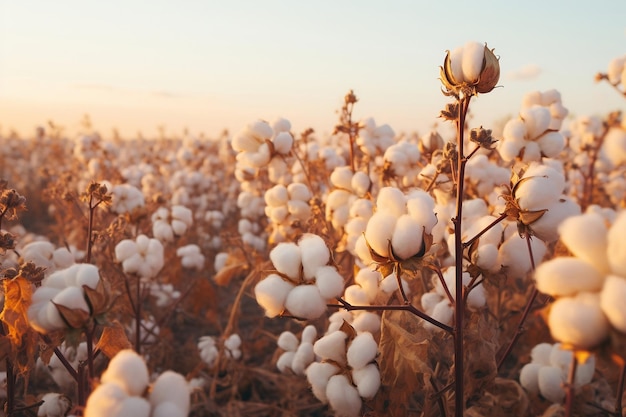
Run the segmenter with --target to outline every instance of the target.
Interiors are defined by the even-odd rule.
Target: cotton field
[[[452,129],[399,135],[382,119],[353,119],[353,109],[364,99],[351,90],[345,96],[332,134],[322,135],[284,119],[251,121],[236,132],[216,138],[184,136],[157,139],[105,139],[87,126],[81,135],[67,138],[53,125],[38,130],[35,137],[1,136],[0,171],[0,269],[3,275],[0,414],[8,416],[164,417],[175,416],[625,416],[626,334],[626,123],[619,109],[604,116],[571,116],[559,90],[528,91],[514,116],[498,130],[471,124],[473,98],[501,94],[499,58],[487,44],[470,42],[442,56],[439,88],[450,99],[439,118]],[[626,98],[626,56],[614,59],[596,76],[597,88],[611,89]]]

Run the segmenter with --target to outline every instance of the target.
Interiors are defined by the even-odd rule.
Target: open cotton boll
[[[289,199],[289,194],[287,188],[283,185],[279,184],[267,190],[264,195],[264,199],[267,205],[272,206],[281,206],[286,204]]]
[[[54,264],[56,268],[66,268],[70,266],[75,262],[73,255],[67,248],[64,247],[56,249],[53,253],[52,258]]]
[[[314,353],[319,357],[323,359],[330,359],[341,365],[346,364],[346,343],[347,335],[342,331],[335,331],[328,334],[317,340],[314,345]]]
[[[331,184],[338,188],[341,188],[345,190],[352,190],[351,184],[354,173],[349,166],[342,166],[334,169],[330,176],[330,180]]]
[[[307,379],[312,388],[312,391],[316,398],[323,403],[327,403],[326,390],[328,382],[331,376],[335,374],[339,371],[339,368],[331,363],[327,362],[313,362],[306,370]]]
[[[540,343],[533,348],[530,353],[532,362],[540,364],[545,366],[551,364],[550,360],[552,349],[553,351],[553,345],[549,343]]]
[[[37,416],[46,417],[65,417],[68,413],[72,405],[70,400],[67,396],[57,393],[47,393],[40,399],[44,402],[39,407],[37,414]]]
[[[553,168],[545,165],[531,164],[523,178],[527,178],[516,187],[515,196],[521,208],[528,210],[535,210],[544,209],[551,205],[562,193],[565,183],[563,174],[557,171]]]
[[[533,106],[533,107],[522,109],[519,116],[523,119],[527,129],[528,139],[533,139],[537,138],[547,130],[550,124],[551,116],[549,111],[546,107],[540,106]]]
[[[287,373],[289,372],[287,371],[292,369],[292,365],[293,359],[295,355],[295,350],[293,351],[287,351],[282,353],[277,361],[276,366],[280,373]]]
[[[575,297],[566,297],[557,299],[553,304],[549,313],[548,322],[552,336],[557,340],[564,343],[568,343],[582,349],[590,349],[596,346],[604,340],[608,336],[609,324],[607,319],[600,307],[600,298],[599,294],[589,293],[582,292]]]
[[[354,319],[351,324],[354,329],[359,333],[363,332],[378,333],[381,328],[381,320],[379,315],[375,313],[366,311],[361,311],[363,312],[358,313]]]
[[[98,386],[89,396],[87,400],[84,412],[84,417],[105,417],[118,416],[117,412],[121,407],[122,402],[128,397],[128,395],[121,386],[115,383],[103,383]]]
[[[149,382],[149,376],[147,367],[143,358],[133,351],[128,348],[117,353],[110,362],[107,368],[101,376],[102,383],[115,383],[123,387],[129,395],[136,396],[141,396],[147,387]]]
[[[391,241],[397,220],[398,216],[395,215],[387,211],[376,211],[369,220],[365,232],[365,237],[371,248],[379,255],[385,257],[389,257],[389,242]]]
[[[573,257],[558,257],[543,263],[536,269],[534,277],[536,282],[537,289],[543,293],[555,296],[570,296],[582,291],[600,291],[604,282],[604,277],[596,268],[584,261]]]
[[[342,277],[334,266],[323,266],[318,268],[315,275],[316,282],[320,295],[326,300],[335,298],[341,296],[344,289],[344,281]]]
[[[477,310],[485,306],[486,302],[486,292],[483,285],[481,284],[474,286],[468,294],[467,299],[467,303],[468,307],[472,310]]]
[[[562,343],[555,343],[552,347],[549,360],[550,361],[550,365],[556,367],[562,371],[562,377],[565,378],[569,371],[573,357],[573,354],[571,350],[568,350],[563,347]]]
[[[457,81],[464,81],[472,83],[479,80],[483,67],[485,50],[485,46],[478,42],[469,41],[464,45],[462,53],[462,67],[463,79],[457,79]]]
[[[356,275],[354,279],[356,284],[360,286],[367,295],[367,299],[370,301],[374,300],[379,290],[379,281],[382,277],[379,271],[368,269],[370,268],[361,268]]]
[[[299,200],[307,202],[311,199],[312,195],[309,189],[305,184],[299,183],[293,183],[289,184],[287,188],[290,199],[295,200]]]
[[[626,298],[626,278],[610,275],[606,279],[600,295],[600,302],[602,310],[613,327],[622,333],[626,333],[626,306],[625,302]]]
[[[595,355],[590,355],[587,359],[585,363],[578,363],[575,375],[575,386],[578,387],[588,384],[592,381],[595,370]]]
[[[457,82],[461,82],[464,81],[463,68],[463,55],[464,47],[457,47],[450,52],[450,62],[452,75]]]
[[[295,351],[299,344],[298,338],[292,333],[288,331],[283,331],[279,336],[277,341],[277,345],[282,349],[286,351]]]
[[[368,332],[364,332],[355,337],[350,344],[347,350],[347,364],[353,369],[361,369],[374,360],[377,354],[378,346],[372,334]]]
[[[311,208],[308,203],[308,202],[300,200],[290,200],[287,205],[289,213],[297,219],[303,221],[307,220],[311,214]]]
[[[351,188],[357,195],[361,197],[367,194],[371,185],[371,181],[369,177],[366,173],[361,171],[357,171],[353,176],[351,180]]]
[[[608,133],[607,133],[602,146],[604,153],[610,162],[616,167],[626,162],[626,130],[619,128],[611,128]]]
[[[289,153],[292,147],[294,140],[291,134],[288,131],[284,131],[277,134],[273,141],[275,151],[281,154],[285,155]]]
[[[292,289],[287,296],[285,303],[285,308],[295,317],[306,319],[314,319],[319,317],[327,310],[326,302],[322,297],[317,286],[315,285],[299,285]]]
[[[66,307],[70,309],[79,309],[89,313],[90,309],[85,299],[84,293],[82,288],[74,287],[67,287],[59,292],[53,297],[51,301],[56,304]]]
[[[389,275],[381,280],[379,286],[382,291],[388,294],[399,289],[398,286],[398,281],[395,272]],[[404,291],[407,296],[411,292],[407,281],[403,277],[401,280],[401,284]]]
[[[286,275],[294,281],[298,281],[300,276],[302,263],[301,258],[301,250],[299,246],[291,242],[284,242],[278,244],[270,253],[270,257],[275,269],[281,273]]]
[[[157,405],[153,410],[151,417],[186,417],[188,414],[188,412],[183,410],[176,404],[170,401],[166,401]]]
[[[123,400],[120,407],[113,416],[118,417],[127,416],[138,417],[151,417],[151,407],[149,402],[143,398],[139,397],[132,396]]]
[[[376,202],[377,213],[386,212],[394,217],[398,217],[406,212],[406,197],[398,188],[392,187],[384,187],[379,190]]]
[[[519,154],[523,147],[524,148],[526,142],[522,139],[507,139],[505,135],[505,140],[498,143],[497,150],[504,161],[511,161],[515,159]]]
[[[117,244],[115,248],[115,257],[118,262],[123,261],[129,258],[138,253],[138,249],[136,243],[129,239],[124,239]]]
[[[357,390],[350,382],[346,376],[340,374],[338,375],[333,375],[329,380],[326,389],[326,396],[331,407],[339,417],[357,417],[360,413],[362,401]]]
[[[402,260],[408,259],[417,254],[422,250],[424,243],[423,237],[424,227],[416,220],[408,214],[403,214],[396,221],[391,239],[392,251],[395,256]]]
[[[165,371],[157,378],[152,387],[149,400],[153,407],[156,407],[160,404],[166,402],[170,402],[174,404],[187,415],[190,407],[190,391],[186,379],[181,375],[173,371]]]
[[[559,155],[559,154],[563,149],[565,145],[565,139],[563,135],[559,132],[554,132],[550,131],[541,136],[537,141],[541,149],[543,155],[549,158],[553,158]]]
[[[521,386],[531,393],[538,393],[539,389],[538,378],[539,370],[544,366],[538,363],[528,363],[521,369],[519,379]]]
[[[581,211],[580,206],[571,198],[567,196],[562,196],[562,197],[547,207],[546,206],[547,211],[537,220],[530,225],[533,235],[547,242],[551,242],[557,240],[559,236],[557,230],[558,225],[565,219],[569,217],[579,215]]]
[[[298,245],[301,249],[303,273],[306,280],[312,280],[316,271],[319,267],[327,265],[330,260],[330,252],[324,240],[319,236],[311,233],[307,233],[299,240]]]
[[[358,392],[361,397],[367,399],[372,399],[380,387],[381,383],[380,371],[375,363],[371,363],[362,368],[352,370],[352,376]]]
[[[626,211],[622,211],[618,216],[611,227],[607,235],[607,255],[611,269],[616,275],[626,278],[626,239],[623,238],[626,236]]]
[[[242,341],[241,338],[238,334],[234,333],[229,336],[224,342],[224,347],[229,350],[232,351],[239,349],[241,346]]]
[[[513,143],[517,143],[522,147],[527,133],[527,127],[523,120],[516,118],[508,121],[505,125],[503,129],[503,134],[504,140],[501,145],[508,142]]]
[[[306,369],[315,359],[315,355],[312,343],[302,343],[297,349],[294,355],[292,362],[291,368],[296,375],[304,375]]]
[[[485,270],[490,271],[495,271],[499,266],[497,262],[498,256],[498,249],[496,245],[490,244],[481,244],[478,248],[476,252],[473,260],[477,266]]]
[[[562,221],[558,228],[559,235],[561,240],[567,247],[572,254],[594,266],[600,272],[604,274],[610,271],[607,255],[607,229],[605,225],[605,221],[600,214],[592,213],[587,213],[582,215],[570,217]]]
[[[538,370],[538,385],[541,395],[548,400],[554,403],[561,403],[565,396],[565,392],[562,386],[563,380],[561,370],[558,368],[550,366],[545,366]]]
[[[454,309],[450,303],[450,302],[447,298],[442,300],[435,305],[430,316],[434,319],[444,324],[451,325],[454,313]],[[440,328],[429,322],[424,321],[424,328],[431,330],[439,329]]]
[[[531,269],[530,257],[526,241],[515,232],[500,246],[499,251],[498,263],[507,268],[507,273],[511,278],[524,277]],[[531,248],[533,253],[533,257],[536,261],[543,258],[547,249],[545,243],[540,239],[531,239]]]
[[[76,286],[82,288],[83,285],[87,286],[92,289],[96,289],[100,280],[98,268],[94,265],[90,264],[77,264],[71,267],[76,273],[74,282]]]
[[[266,316],[270,318],[274,317],[281,313],[285,307],[285,302],[288,295],[294,287],[294,285],[284,280],[277,274],[271,274],[257,284],[254,289],[255,297],[259,305],[265,309]]]
[[[427,292],[422,294],[421,298],[421,302],[422,308],[426,313],[431,314],[435,306],[441,301],[443,297],[439,293],[435,292]]]

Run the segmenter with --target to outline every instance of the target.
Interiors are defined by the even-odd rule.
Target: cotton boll
[[[378,333],[381,327],[381,320],[379,315],[373,312],[363,311],[356,315],[352,323],[353,328],[359,333],[363,332]]]
[[[554,403],[561,403],[565,396],[565,392],[562,386],[563,381],[560,368],[548,366],[543,366],[538,373],[538,385],[541,395],[548,400]]]
[[[366,240],[374,251],[379,255],[385,257],[389,257],[389,242],[391,241],[397,220],[397,216],[385,211],[377,211],[369,220],[366,228],[365,235]]]
[[[463,71],[463,57],[464,47],[458,47],[451,51],[449,56],[450,58],[451,72],[453,77],[457,82],[461,82],[465,81]]]
[[[490,244],[484,244],[479,246],[475,254],[474,261],[478,267],[488,271],[493,271],[500,266],[497,263],[498,253],[498,249],[496,245]]]
[[[471,41],[466,43],[463,48],[462,57],[462,67],[463,79],[461,80],[457,79],[457,81],[465,81],[471,83],[478,81],[482,72],[483,68],[485,49],[484,45],[480,43]]]
[[[53,252],[52,259],[57,269],[58,268],[66,268],[70,266],[74,263],[74,257],[68,249],[63,247],[57,249]]]
[[[578,363],[575,376],[575,385],[577,388],[590,383],[592,381],[595,370],[595,355],[590,355],[587,359],[585,363]]]
[[[287,296],[285,303],[285,308],[295,317],[306,319],[314,319],[320,317],[326,310],[326,303],[320,294],[319,290],[316,285],[299,285],[292,289]]]
[[[390,293],[399,289],[398,286],[398,282],[397,277],[395,273],[392,273],[386,277],[382,279],[379,286],[382,291],[386,293]],[[405,294],[410,294],[410,289],[408,284],[405,279],[401,279],[401,284]]]
[[[404,194],[398,188],[392,187],[382,187],[379,191],[376,202],[377,212],[386,212],[394,217],[398,217],[406,212],[406,199]]]
[[[507,268],[507,274],[511,277],[524,277],[531,269],[530,257],[526,240],[514,232],[500,247],[499,252],[498,263]],[[544,242],[539,239],[531,239],[531,247],[535,261],[542,259],[546,252],[546,247]]]
[[[362,401],[357,390],[350,382],[346,376],[341,374],[330,377],[326,389],[326,395],[329,404],[338,416],[347,417],[357,417],[360,413]]]
[[[70,309],[79,309],[89,313],[90,309],[85,299],[83,289],[76,287],[67,287],[54,296],[52,300],[55,304],[63,306]]]
[[[265,309],[265,313],[267,317],[274,317],[281,313],[284,309],[285,302],[288,295],[294,287],[294,285],[282,279],[279,275],[271,274],[257,284],[254,290],[256,299],[259,305]]]
[[[528,363],[521,369],[519,379],[521,386],[531,393],[539,393],[539,385],[538,381],[539,375],[539,371],[543,366],[537,363]]]
[[[294,281],[298,280],[300,276],[302,263],[301,260],[301,248],[294,243],[288,242],[290,243],[279,243],[270,253],[270,258],[276,270],[287,276]]]
[[[173,371],[165,371],[157,378],[152,387],[149,400],[153,407],[156,407],[160,404],[166,402],[170,402],[174,404],[187,415],[190,407],[190,391],[187,382],[183,376]]]
[[[472,310],[477,310],[485,306],[486,302],[486,292],[482,283],[472,288],[467,297],[467,303],[468,307]]]
[[[143,398],[134,396],[132,396],[123,400],[119,409],[114,416],[150,417],[151,413],[151,407],[149,402]]]
[[[308,202],[312,197],[311,193],[309,189],[305,184],[299,183],[291,183],[287,188],[289,196],[293,200],[298,200]]]
[[[324,240],[318,235],[307,233],[299,240],[298,244],[301,249],[302,257],[302,263],[304,278],[308,280],[312,279],[315,275],[316,270],[320,267],[326,265],[330,260],[330,252]]]
[[[355,337],[350,344],[347,350],[347,364],[353,369],[360,369],[375,359],[377,352],[378,346],[371,333],[367,332],[363,332]]]
[[[123,261],[129,258],[134,255],[138,252],[136,243],[129,239],[125,239],[118,243],[115,248],[115,257],[118,262]]]
[[[442,296],[436,292],[427,292],[421,295],[421,302],[422,308],[426,313],[431,314],[435,306],[442,300]]]
[[[339,371],[339,368],[331,363],[325,362],[313,362],[306,370],[307,380],[312,387],[312,391],[316,398],[323,403],[327,403],[326,390],[328,382],[331,376],[335,374]]]
[[[545,132],[548,128],[550,123],[551,117],[549,110],[545,107],[539,106],[533,106],[533,107],[522,109],[519,116],[523,119],[526,125],[528,134],[528,139],[535,139]]]
[[[116,416],[119,409],[120,409],[122,401],[128,397],[128,395],[123,388],[115,383],[105,383],[98,386],[91,394],[88,398],[87,401],[84,412],[84,417],[105,417]]]
[[[626,161],[626,130],[618,128],[611,128],[605,137],[603,144],[604,153],[612,164],[617,167]]]
[[[342,277],[334,266],[324,266],[317,269],[315,276],[317,286],[322,297],[327,300],[341,296],[344,289],[344,281]]]
[[[366,268],[361,268],[358,272],[355,277],[355,283],[359,285],[367,295],[368,301],[373,301],[377,294],[379,289],[379,281],[381,277],[382,279],[380,272]]]
[[[612,225],[607,235],[607,242],[608,246],[607,251],[607,256],[613,273],[622,277],[626,278],[626,242],[624,238],[626,234],[626,211],[622,211]]]
[[[59,311],[55,305],[52,302],[44,304],[46,305],[39,311],[37,322],[41,323],[41,326],[45,328],[45,332],[54,330],[63,329],[67,327],[66,323],[61,316]]]
[[[525,180],[518,185],[515,192],[515,196],[521,208],[528,210],[537,210],[544,209],[551,205],[562,193],[565,184],[563,174],[546,165],[532,164],[528,169],[524,175]]]
[[[64,395],[56,393],[46,393],[42,398],[43,404],[40,405],[36,416],[49,417],[62,417],[66,416],[71,408],[71,402],[69,398]]]
[[[583,215],[570,217],[562,221],[558,228],[559,235],[561,240],[576,257],[585,261],[592,265],[601,273],[606,274],[610,271],[607,255],[607,229],[605,225],[605,221],[600,214],[593,213],[587,213]]]
[[[183,410],[176,404],[170,401],[166,401],[155,406],[152,412],[151,417],[186,417],[188,414],[188,412]]]
[[[613,327],[622,333],[626,333],[626,306],[624,302],[626,299],[626,278],[610,275],[606,279],[600,295],[600,301],[602,310]]]
[[[305,375],[305,371],[308,366],[315,360],[315,356],[313,346],[311,343],[302,343],[298,348],[294,355],[291,368],[296,375]]]
[[[504,140],[502,143],[517,143],[521,145],[524,143],[527,132],[526,125],[522,119],[516,118],[508,121],[504,126],[502,136],[503,134]]]
[[[357,171],[353,176],[351,180],[351,187],[358,196],[362,197],[368,192],[371,185],[371,181],[367,174],[361,171]]]
[[[334,169],[330,176],[330,180],[331,184],[338,188],[345,190],[352,190],[351,184],[354,173],[349,166],[342,166]]]
[[[431,317],[436,320],[444,324],[451,325],[454,313],[454,309],[450,303],[449,299],[443,299],[435,305],[432,311]],[[434,325],[429,322],[424,321],[424,327],[429,330],[440,329]]]
[[[568,343],[582,349],[590,349],[596,346],[600,343],[608,336],[609,324],[600,307],[600,297],[598,294],[586,293],[580,293],[575,297],[566,297],[557,299],[553,304],[549,313],[548,322],[552,336],[556,339],[564,343]]]
[[[276,365],[278,370],[282,373],[287,373],[289,369],[291,371],[293,359],[295,355],[295,351],[287,351],[283,353],[282,353],[277,361]]]
[[[267,205],[276,207],[277,206],[281,206],[286,204],[289,199],[289,194],[287,188],[283,185],[280,184],[273,187],[266,191],[264,195],[264,199]]]
[[[560,132],[555,132],[551,131],[546,133],[539,138],[537,142],[541,149],[543,155],[549,158],[553,158],[559,155],[559,154],[563,149],[565,145],[565,139]]]
[[[310,217],[311,213],[311,208],[306,201],[296,200],[290,200],[287,205],[289,213],[296,219],[303,221],[306,221]]]
[[[553,345],[548,343],[540,343],[534,347],[531,351],[531,362],[539,364],[545,366],[551,364],[550,359],[553,348]]]
[[[75,285],[82,288],[83,285],[90,287],[90,288],[95,290],[100,280],[98,269],[95,265],[89,264],[77,264],[76,271]]]
[[[573,354],[571,350],[564,349],[562,343],[555,343],[552,347],[549,360],[551,365],[561,370],[563,379],[567,376],[573,358]]]
[[[308,325],[303,329],[301,337],[302,343],[309,343],[313,344],[314,343],[316,338],[317,338],[317,329],[312,325]]]
[[[295,351],[299,344],[298,338],[292,333],[288,331],[283,331],[280,335],[277,341],[277,345],[282,349],[286,351]]]
[[[417,254],[422,250],[424,242],[423,239],[423,233],[424,229],[422,225],[407,213],[398,218],[395,224],[391,241],[392,249],[395,256],[402,260],[408,259]]]
[[[136,396],[141,396],[148,385],[149,381],[149,376],[147,367],[144,359],[132,350],[122,350],[115,355],[102,375],[100,380],[104,383],[116,383],[121,386],[127,391],[129,395]]]
[[[335,331],[324,336],[316,341],[314,345],[314,353],[319,357],[323,359],[329,359],[334,361],[339,364],[343,365],[346,364],[346,341],[347,335],[342,331]]]
[[[591,265],[586,262],[574,257],[558,257],[543,263],[535,271],[535,278],[537,289],[543,293],[555,296],[570,296],[582,291],[599,291],[604,282],[604,276],[596,269]]]
[[[236,334],[231,334],[224,342],[224,347],[229,350],[232,351],[238,350],[241,346],[242,340],[241,342],[241,338],[238,334],[234,333]]]
[[[531,141],[527,141],[524,146],[523,151],[523,161],[528,162],[539,161],[541,158],[541,149],[538,143]]]
[[[519,140],[515,139],[508,139],[507,140],[505,136],[505,140],[500,142],[496,149],[504,161],[512,161],[517,157],[524,146],[526,142],[522,139]]]
[[[569,217],[579,215],[581,208],[571,197],[563,196],[548,207],[546,212],[537,220],[530,225],[533,234],[539,238],[547,242],[554,241],[558,239],[557,227],[563,220]]]
[[[273,141],[274,147],[277,152],[286,156],[290,151],[293,144],[294,140],[292,136],[288,131],[284,131],[277,134]]]
[[[367,399],[372,399],[380,387],[381,381],[380,372],[377,365],[375,363],[371,363],[362,368],[353,370],[352,373],[353,380],[361,397]]]

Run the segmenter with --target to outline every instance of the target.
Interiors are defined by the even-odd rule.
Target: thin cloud
[[[533,64],[529,64],[516,70],[511,71],[506,75],[509,80],[523,81],[532,80],[538,78],[542,72],[542,69],[537,65]]]

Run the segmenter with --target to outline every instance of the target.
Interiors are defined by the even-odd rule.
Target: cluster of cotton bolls
[[[255,222],[250,220],[251,219],[243,218],[238,221],[238,231],[241,237],[244,244],[248,245],[258,251],[260,252],[266,249],[267,244],[267,240],[264,233],[263,229],[259,222]]]
[[[494,191],[496,187],[508,184],[510,179],[510,169],[505,168],[498,165],[489,159],[487,155],[479,153],[473,156],[466,164],[466,178],[474,187],[479,196],[487,196]]]
[[[326,219],[332,223],[333,227],[337,230],[341,230],[348,222],[350,218],[350,210],[353,203],[359,199],[365,198],[370,190],[372,183],[369,177],[366,173],[361,171],[353,172],[349,166],[342,166],[334,169],[330,176],[330,182],[333,188],[326,198],[326,206],[325,211]]]
[[[415,190],[406,195],[396,187],[385,187],[379,190],[376,202],[376,211],[368,221],[365,232],[357,241],[355,250],[363,263],[369,265],[378,260],[373,258],[371,251],[375,253],[375,257],[402,261],[416,256],[421,257],[429,249],[428,238],[437,222],[437,218],[434,212],[435,202],[429,194],[422,190]]]
[[[43,365],[40,358],[38,358],[38,366],[44,367],[61,390],[67,392],[72,388],[75,383],[75,379],[70,374],[57,355],[52,355],[47,366]],[[64,341],[58,348],[60,355],[75,369],[77,369],[79,364],[83,361],[87,360],[87,346],[86,342],[79,343],[76,347],[67,345]]]
[[[604,341],[612,329],[626,334],[626,308],[624,302],[626,295],[626,242],[623,237],[626,233],[626,212],[622,211],[611,219],[603,216],[599,211],[592,208],[584,214],[566,219],[559,228],[560,239],[573,256],[556,257],[541,264],[535,272],[537,290],[550,295],[556,299],[550,309],[547,320],[552,336],[557,340],[574,346],[581,349],[591,349]]]
[[[554,403],[561,403],[564,399],[566,394],[564,389],[573,357],[573,351],[563,349],[561,343],[552,344],[546,343],[540,343],[531,350],[531,361],[522,368],[519,376],[520,384],[528,391],[535,394],[539,393],[544,398]],[[595,356],[590,355],[585,362],[577,364],[574,380],[574,387],[577,389],[591,382],[595,371]]]
[[[330,251],[324,240],[318,235],[307,233],[297,243],[289,242],[279,243],[270,253],[270,258],[274,266],[275,270],[256,285],[254,290],[257,301],[264,309],[267,317],[274,317],[282,313],[286,310],[293,316],[305,319],[314,319],[320,317],[327,309],[327,301],[340,296],[344,289],[344,280],[335,266],[329,264],[331,257]]]
[[[311,192],[305,184],[299,183],[291,183],[286,188],[283,184],[278,184],[266,191],[264,198],[266,204],[265,209],[265,213],[269,219],[273,229],[269,238],[270,242],[282,242],[291,238],[294,233],[294,226],[299,225],[304,226],[311,215],[311,208],[308,201],[312,198]]]
[[[138,188],[130,184],[121,184],[113,186],[107,183],[107,187],[110,191],[112,197],[111,206],[111,211],[118,214],[130,213],[137,208],[145,206],[145,199],[142,191]]]
[[[100,379],[100,383],[88,398],[84,412],[84,417],[121,417],[125,416],[144,417],[187,417],[190,407],[190,390],[187,382],[183,376],[173,371],[166,371],[159,375],[151,385],[147,366],[143,358],[131,350],[122,350],[113,357]]]
[[[37,413],[37,417],[63,417],[67,416],[72,406],[71,400],[65,395],[57,393],[46,393],[41,399],[42,403],[39,407]]]
[[[356,139],[356,143],[363,153],[371,157],[384,153],[389,147],[395,143],[395,133],[391,127],[387,124],[377,126],[375,120],[372,118],[367,118],[359,123],[359,134]]]
[[[73,253],[65,247],[56,248],[52,243],[46,240],[41,240],[28,243],[21,248],[20,254],[24,262],[32,262],[39,267],[46,268],[45,273],[49,274],[59,269],[63,269],[68,267],[75,263],[77,256],[82,256],[82,254],[74,249]]]
[[[282,373],[286,373],[291,372],[296,375],[304,376],[307,367],[315,361],[315,355],[313,345],[317,337],[317,329],[312,325],[308,325],[303,330],[301,336],[301,341],[293,332],[285,331],[280,334],[277,343],[278,347],[284,351],[279,357],[276,364],[278,370]]]
[[[148,236],[141,234],[135,240],[129,239],[125,239],[118,243],[115,248],[115,255],[116,261],[122,264],[123,271],[128,274],[136,274],[142,278],[148,279],[155,277],[162,268],[164,264],[164,248],[162,244],[158,239],[150,238]]]
[[[249,168],[256,170],[266,167],[275,156],[286,156],[290,153],[294,140],[293,136],[289,133],[291,126],[288,120],[280,119],[275,125],[275,130],[267,122],[260,120],[250,123],[232,139],[231,143],[232,149],[238,152],[236,157],[238,168],[244,170]]]
[[[225,356],[234,360],[238,360],[242,357],[241,346],[242,340],[238,334],[234,333],[222,340],[218,340],[215,336],[204,336],[200,337],[197,346],[201,358],[210,368],[214,365],[219,355],[220,349],[220,344],[222,345]]]
[[[554,89],[542,93],[537,91],[526,94],[522,102],[522,108],[518,117],[507,122],[503,131],[503,139],[498,145],[498,152],[504,161],[511,161],[517,158],[525,162],[538,161],[543,157],[555,158],[563,149],[565,144],[565,138],[560,132],[563,120],[568,115],[568,110],[562,105],[560,93]]]
[[[329,405],[338,415],[349,417],[360,415],[363,399],[372,399],[377,392],[381,383],[379,370],[375,360],[379,346],[371,333],[365,331],[354,336],[350,331],[338,330],[324,336],[315,342],[313,348],[314,354],[322,360],[311,363],[306,370],[307,380],[311,385],[313,394],[322,402]]]
[[[149,282],[149,291],[151,296],[155,297],[156,301],[156,305],[159,307],[165,307],[172,304],[174,302],[179,299],[181,295],[180,291],[176,290],[172,284],[166,284],[155,282]]]
[[[352,255],[356,256],[356,244],[361,235],[366,231],[367,223],[374,213],[374,203],[370,200],[366,198],[360,198],[352,201],[348,214],[348,220],[344,227],[345,237],[345,244],[346,248]],[[358,258],[356,258],[357,264],[360,266],[364,266]]]
[[[43,279],[40,287],[36,289],[32,296],[31,303],[27,312],[29,322],[34,329],[42,333],[46,333],[71,327],[78,328],[86,324],[91,315],[102,313],[102,311],[93,311],[97,306],[88,294],[97,290],[100,283],[100,276],[97,266],[90,264],[75,264],[65,269],[58,270]]]
[[[318,140],[310,140],[312,141],[302,142],[299,145],[299,150],[305,160],[312,164],[320,163],[325,170],[326,171],[331,172],[338,167],[345,166],[347,162],[346,158],[343,154],[343,149],[339,146],[331,144],[322,145]],[[294,182],[303,182],[307,180],[301,164],[294,164],[291,169],[292,177]]]
[[[179,237],[184,235],[193,222],[192,211],[184,206],[175,205],[170,209],[163,207],[158,208],[151,216],[153,234],[155,238],[163,242],[169,242],[173,241],[175,237]]]
[[[401,141],[388,147],[384,153],[383,158],[383,171],[384,175],[394,176],[403,186],[412,186],[417,185],[421,169],[419,164],[421,154],[418,145],[407,141]]]
[[[435,275],[433,278],[434,287],[432,291],[424,293],[421,298],[421,303],[424,310],[428,315],[442,323],[448,325],[452,324],[454,313],[453,303],[457,296],[455,283],[456,271],[456,267],[448,267],[442,274],[444,281],[452,299],[450,299],[439,276]],[[467,306],[470,310],[475,311],[484,307],[486,303],[486,292],[482,284],[473,285],[467,296]],[[472,278],[468,272],[463,271],[462,279],[464,287],[470,285]],[[431,330],[439,328],[428,322],[424,322],[424,327]]]
[[[177,248],[176,253],[181,259],[181,263],[184,268],[202,270],[204,266],[205,262],[205,256],[203,255],[199,246],[195,244],[189,244],[184,246]]]

